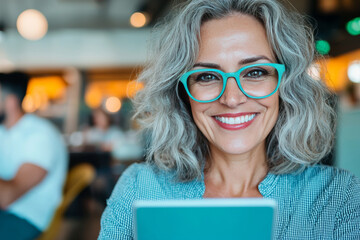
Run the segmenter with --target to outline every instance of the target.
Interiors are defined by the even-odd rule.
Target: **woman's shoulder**
[[[324,195],[331,195],[335,199],[339,201],[346,201],[347,196],[351,195],[357,198],[357,201],[360,201],[360,179],[353,174],[348,171],[338,168],[330,166],[320,165],[315,165],[306,168],[305,170],[300,173],[296,173],[287,175],[286,180],[287,184],[294,186],[293,191],[297,190],[303,193],[305,188],[307,190],[304,192],[312,192],[315,197],[318,194],[327,193]]]
[[[107,202],[107,206],[102,216],[101,225],[101,230],[99,239],[118,239],[119,233],[124,240],[126,236],[130,239],[132,238],[132,208],[133,202],[139,198],[139,191],[143,191],[144,188],[148,188],[147,192],[150,193],[151,191],[148,186],[153,184],[158,181],[158,177],[154,168],[155,167],[145,163],[136,163],[128,167],[122,174],[114,188],[112,193]]]
[[[357,191],[360,192],[360,179],[348,171],[334,167],[322,165],[307,166],[304,170],[286,174],[273,175],[274,182],[268,181],[264,183],[268,183],[261,187],[264,189],[273,189],[272,191],[268,190],[269,191],[276,195],[282,196],[285,194],[291,196],[303,196],[307,199],[312,196],[316,197],[320,196],[324,197],[331,196],[332,199],[341,203],[348,194],[353,194]]]
[[[341,186],[347,185],[352,182],[359,182],[359,178],[358,178],[353,174],[350,172],[346,170],[335,167],[323,165],[318,164],[310,167],[307,167],[300,175],[300,177],[304,179],[306,182],[310,183],[315,182],[313,183],[318,184],[320,180],[320,182],[328,182],[334,185]]]
[[[170,186],[175,183],[172,179],[173,175],[172,173],[160,169],[154,165],[146,163],[135,163],[128,167],[122,174],[114,188],[112,195],[110,199],[118,199],[125,198],[129,200],[141,199],[148,196],[160,197],[164,194],[164,190]]]
[[[124,171],[119,180],[119,183],[124,182],[128,183],[130,182],[143,181],[154,180],[158,181],[165,178],[170,178],[174,175],[171,172],[163,170],[157,167],[156,165],[144,162],[142,163],[135,163],[131,165]]]
[[[316,199],[313,203],[313,215],[316,208],[317,210],[321,209],[317,215],[324,215],[323,218],[329,221],[333,215],[334,223],[334,239],[339,239],[345,237],[347,239],[359,239],[360,207],[360,179],[348,171],[334,167],[319,165],[308,168],[308,169],[304,171],[305,180],[309,183],[309,189],[313,189],[311,192]]]
[[[146,178],[147,180],[152,179],[156,179],[157,177],[155,173],[154,167],[146,163],[134,163],[125,169],[118,180],[118,181],[114,189],[114,191],[118,189],[122,189],[133,186],[134,185],[140,180],[138,179],[142,179]]]
[[[317,239],[324,238],[324,233],[326,233],[325,238],[338,239],[360,239],[358,234],[360,219],[360,182],[358,178],[349,172],[338,168],[321,165],[313,165],[305,168],[303,171],[280,175],[275,175],[273,184],[267,188],[273,189],[269,197],[276,199],[278,203],[280,216],[277,231],[284,231],[281,229],[292,229],[292,231],[286,231],[280,234],[287,234],[287,239],[298,239],[305,236],[313,236],[309,238]]]
[[[182,182],[178,180],[175,169],[171,171],[167,170],[163,170],[154,164],[148,163],[142,163],[138,164],[134,164],[126,169],[118,181],[114,189],[110,199],[122,199],[127,202],[131,202],[137,200],[152,200],[175,199],[198,198],[202,196],[204,187],[202,180],[195,180],[188,182]]]

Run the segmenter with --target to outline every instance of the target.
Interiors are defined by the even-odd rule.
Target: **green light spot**
[[[356,18],[351,20],[346,24],[346,28],[349,34],[354,35],[359,35],[360,33],[360,17],[358,17]]]
[[[329,53],[330,49],[330,45],[327,41],[323,40],[319,40],[317,41],[316,41],[315,45],[316,49],[320,54],[324,55]]]

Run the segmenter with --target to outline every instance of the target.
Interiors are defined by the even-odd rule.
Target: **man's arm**
[[[45,177],[48,171],[43,168],[33,164],[29,163],[24,163],[26,164],[21,165],[15,176],[12,180],[6,181],[0,179],[0,209],[5,209],[13,202],[24,194],[42,181]]]

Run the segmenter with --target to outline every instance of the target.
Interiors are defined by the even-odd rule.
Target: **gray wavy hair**
[[[179,180],[188,181],[201,177],[203,165],[209,155],[208,142],[194,123],[189,106],[179,83],[179,79],[182,74],[191,69],[197,58],[199,50],[199,34],[202,23],[214,19],[218,19],[235,12],[251,15],[264,24],[269,42],[279,62],[285,64],[286,68],[279,91],[280,100],[279,115],[276,123],[266,140],[268,161],[270,172],[281,174],[303,169],[307,166],[318,162],[331,151],[334,139],[335,114],[330,102],[332,94],[321,81],[315,80],[306,72],[315,56],[312,30],[302,16],[285,8],[275,0],[191,0],[175,9],[170,16],[154,28],[150,49],[148,62],[137,80],[145,83],[145,88],[137,94],[134,100],[135,112],[134,116],[139,122],[150,138],[151,143],[147,150],[146,160],[155,164],[162,169],[174,170]]]

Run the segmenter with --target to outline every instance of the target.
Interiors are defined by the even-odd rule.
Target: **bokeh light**
[[[121,108],[121,102],[119,98],[115,97],[109,97],[108,99],[107,97],[105,104],[105,108],[108,112],[113,113],[114,113],[118,112]]]
[[[307,72],[312,78],[316,80],[320,80],[321,78],[321,74],[320,67],[318,63],[312,63],[308,69],[307,68]]]
[[[28,113],[32,113],[32,112],[36,111],[35,99],[34,99],[33,95],[27,94],[23,100],[22,105],[23,110]]]
[[[350,81],[351,81],[355,83],[360,83],[360,61],[353,61],[349,66],[347,72]]]
[[[148,21],[148,14],[147,14],[143,12],[136,12],[132,14],[130,18],[130,23],[133,27],[140,28],[146,25]]]
[[[32,77],[29,82],[26,95],[23,101],[22,106],[25,112],[33,112],[37,110],[46,110],[49,106],[51,100],[57,100],[63,98],[65,94],[67,86],[65,82],[62,77],[58,76],[47,76],[45,77]]]
[[[40,12],[34,9],[28,9],[23,12],[18,16],[17,23],[16,23],[18,31],[22,37],[23,37],[29,40],[38,40],[45,36],[47,32],[48,28],[48,24],[46,19],[44,15]]]
[[[69,140],[69,142],[71,146],[78,147],[82,145],[84,140],[83,134],[80,132],[74,132],[70,135]]]
[[[354,35],[360,35],[360,17],[358,17],[356,18],[351,20],[346,24],[346,28],[349,34],[356,36]]]
[[[327,41],[323,40],[319,40],[317,41],[316,41],[315,45],[316,49],[320,54],[324,55],[329,53],[330,49],[330,45]]]
[[[103,95],[100,89],[95,86],[90,88],[89,89],[85,95],[85,101],[86,103],[89,107],[94,109],[100,107],[101,105]]]

